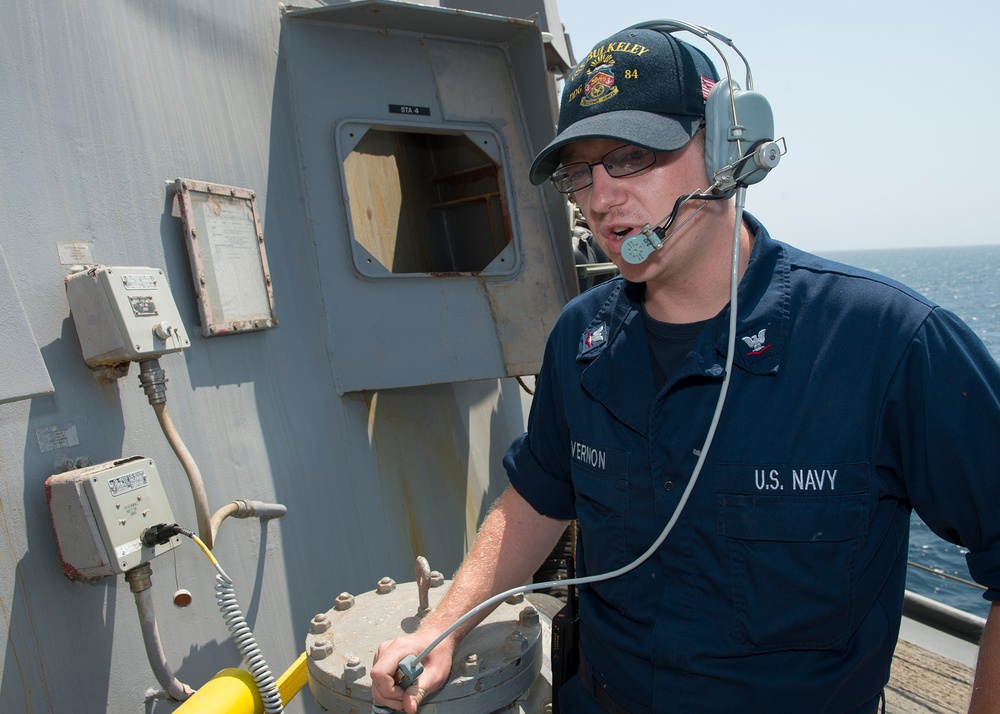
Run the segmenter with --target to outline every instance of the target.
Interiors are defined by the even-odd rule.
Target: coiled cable
[[[178,527],[177,532],[190,538],[198,545],[212,563],[217,572],[215,589],[217,602],[231,636],[255,682],[263,703],[265,714],[280,714],[284,711],[280,693],[277,687],[275,678],[266,662],[237,602],[232,580],[225,572],[205,543],[192,532]]]

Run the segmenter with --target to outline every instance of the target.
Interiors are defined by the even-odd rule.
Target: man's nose
[[[603,164],[599,163],[591,167],[592,177],[592,183],[590,187],[590,200],[591,208],[598,212],[604,212],[621,200],[624,186],[619,179],[610,176]]]

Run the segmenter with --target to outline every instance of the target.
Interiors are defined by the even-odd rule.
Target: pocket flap
[[[769,495],[719,494],[718,533],[736,539],[770,541],[809,542],[814,541],[842,541],[865,536],[868,525],[868,498],[864,493],[835,496],[790,497]]]

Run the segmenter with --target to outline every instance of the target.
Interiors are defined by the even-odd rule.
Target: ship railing
[[[904,615],[938,630],[972,643],[978,645],[981,639],[986,620],[982,617],[951,606],[925,596],[906,590],[904,594]],[[931,573],[942,578],[960,583],[979,590],[987,590],[982,585],[908,560],[907,566]]]

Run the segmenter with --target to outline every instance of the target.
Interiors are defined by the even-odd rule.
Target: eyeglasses
[[[549,178],[560,193],[568,193],[581,190],[591,185],[593,181],[592,167],[602,164],[610,177],[619,178],[634,174],[653,165],[656,160],[656,152],[639,146],[626,145],[612,150],[603,156],[599,161],[592,163],[578,162],[559,167]]]

